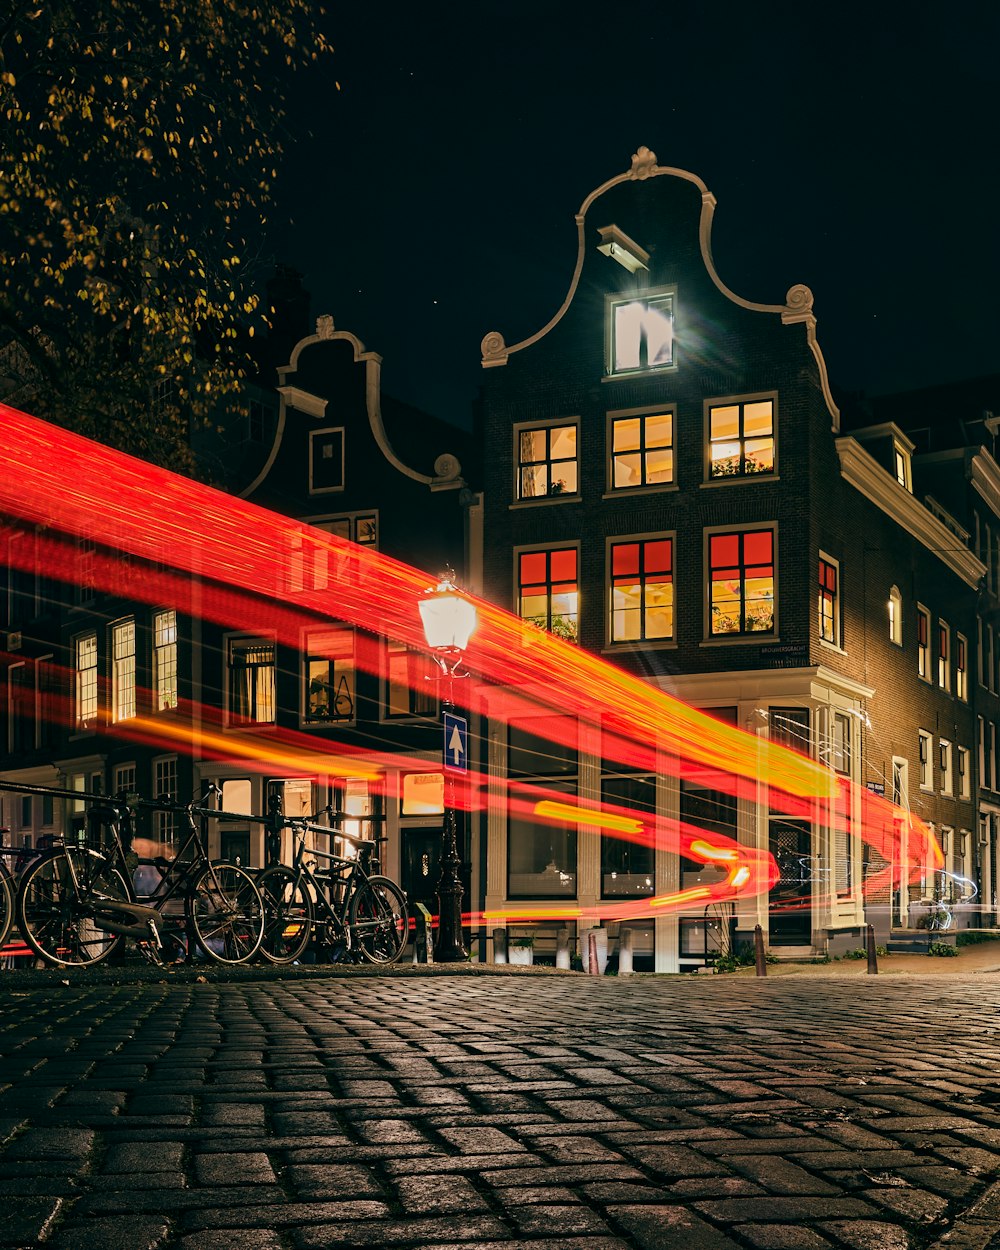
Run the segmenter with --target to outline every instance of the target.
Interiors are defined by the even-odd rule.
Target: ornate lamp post
[[[459,962],[469,958],[463,942],[461,911],[463,889],[459,872],[461,865],[457,841],[457,817],[455,803],[455,773],[467,769],[463,745],[463,727],[468,727],[454,715],[453,680],[469,675],[461,669],[464,651],[478,621],[475,606],[458,591],[452,570],[447,569],[433,589],[418,603],[428,647],[447,682],[442,699],[443,749],[445,792],[441,855],[441,873],[437,887],[439,919],[435,958],[438,962]],[[449,728],[453,739],[449,742]]]

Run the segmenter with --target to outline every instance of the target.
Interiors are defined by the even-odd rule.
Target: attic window
[[[614,224],[598,229],[601,241],[597,248],[601,253],[611,258],[624,267],[631,273],[641,270],[648,270],[649,254]]]
[[[912,493],[912,486],[910,450],[897,440],[893,442],[894,475],[898,483],[908,491]]]

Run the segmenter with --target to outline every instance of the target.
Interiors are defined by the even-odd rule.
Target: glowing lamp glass
[[[464,651],[477,624],[477,614],[474,605],[456,592],[450,585],[443,583],[437,590],[420,601],[419,606],[424,631],[428,646],[434,651]]]

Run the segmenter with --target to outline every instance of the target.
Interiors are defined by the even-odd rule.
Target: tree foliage
[[[176,468],[190,468],[186,423],[202,420],[239,389],[258,312],[247,241],[260,239],[281,154],[284,93],[292,74],[330,51],[317,25],[323,11],[308,0],[47,0],[9,0],[8,17],[0,19],[0,369],[10,401],[97,439]]]

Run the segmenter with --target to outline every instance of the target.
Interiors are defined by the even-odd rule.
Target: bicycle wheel
[[[5,865],[0,861],[0,948],[5,947],[10,932],[14,917],[15,895],[13,880]]]
[[[22,877],[16,901],[17,920],[26,942],[42,959],[58,966],[84,966],[103,961],[123,944],[124,936],[101,928],[95,919],[95,906],[102,901],[125,903],[133,901],[123,874],[95,851],[66,847],[34,863]]]
[[[398,960],[406,944],[408,935],[408,912],[405,894],[392,880],[381,876],[372,876],[363,883],[352,896],[349,907],[348,918],[352,949],[360,951],[365,959],[375,964],[389,964]]]
[[[257,879],[256,884],[261,896],[264,912],[264,935],[258,954],[269,962],[278,964],[291,963],[300,957],[309,943],[312,926],[312,906],[310,897],[303,884],[288,867],[276,866],[264,871]]]
[[[247,961],[257,952],[263,936],[264,920],[261,897],[252,879],[242,868],[226,863],[207,864],[196,878],[188,901],[189,915],[197,942],[207,958],[222,964],[235,964]]]

